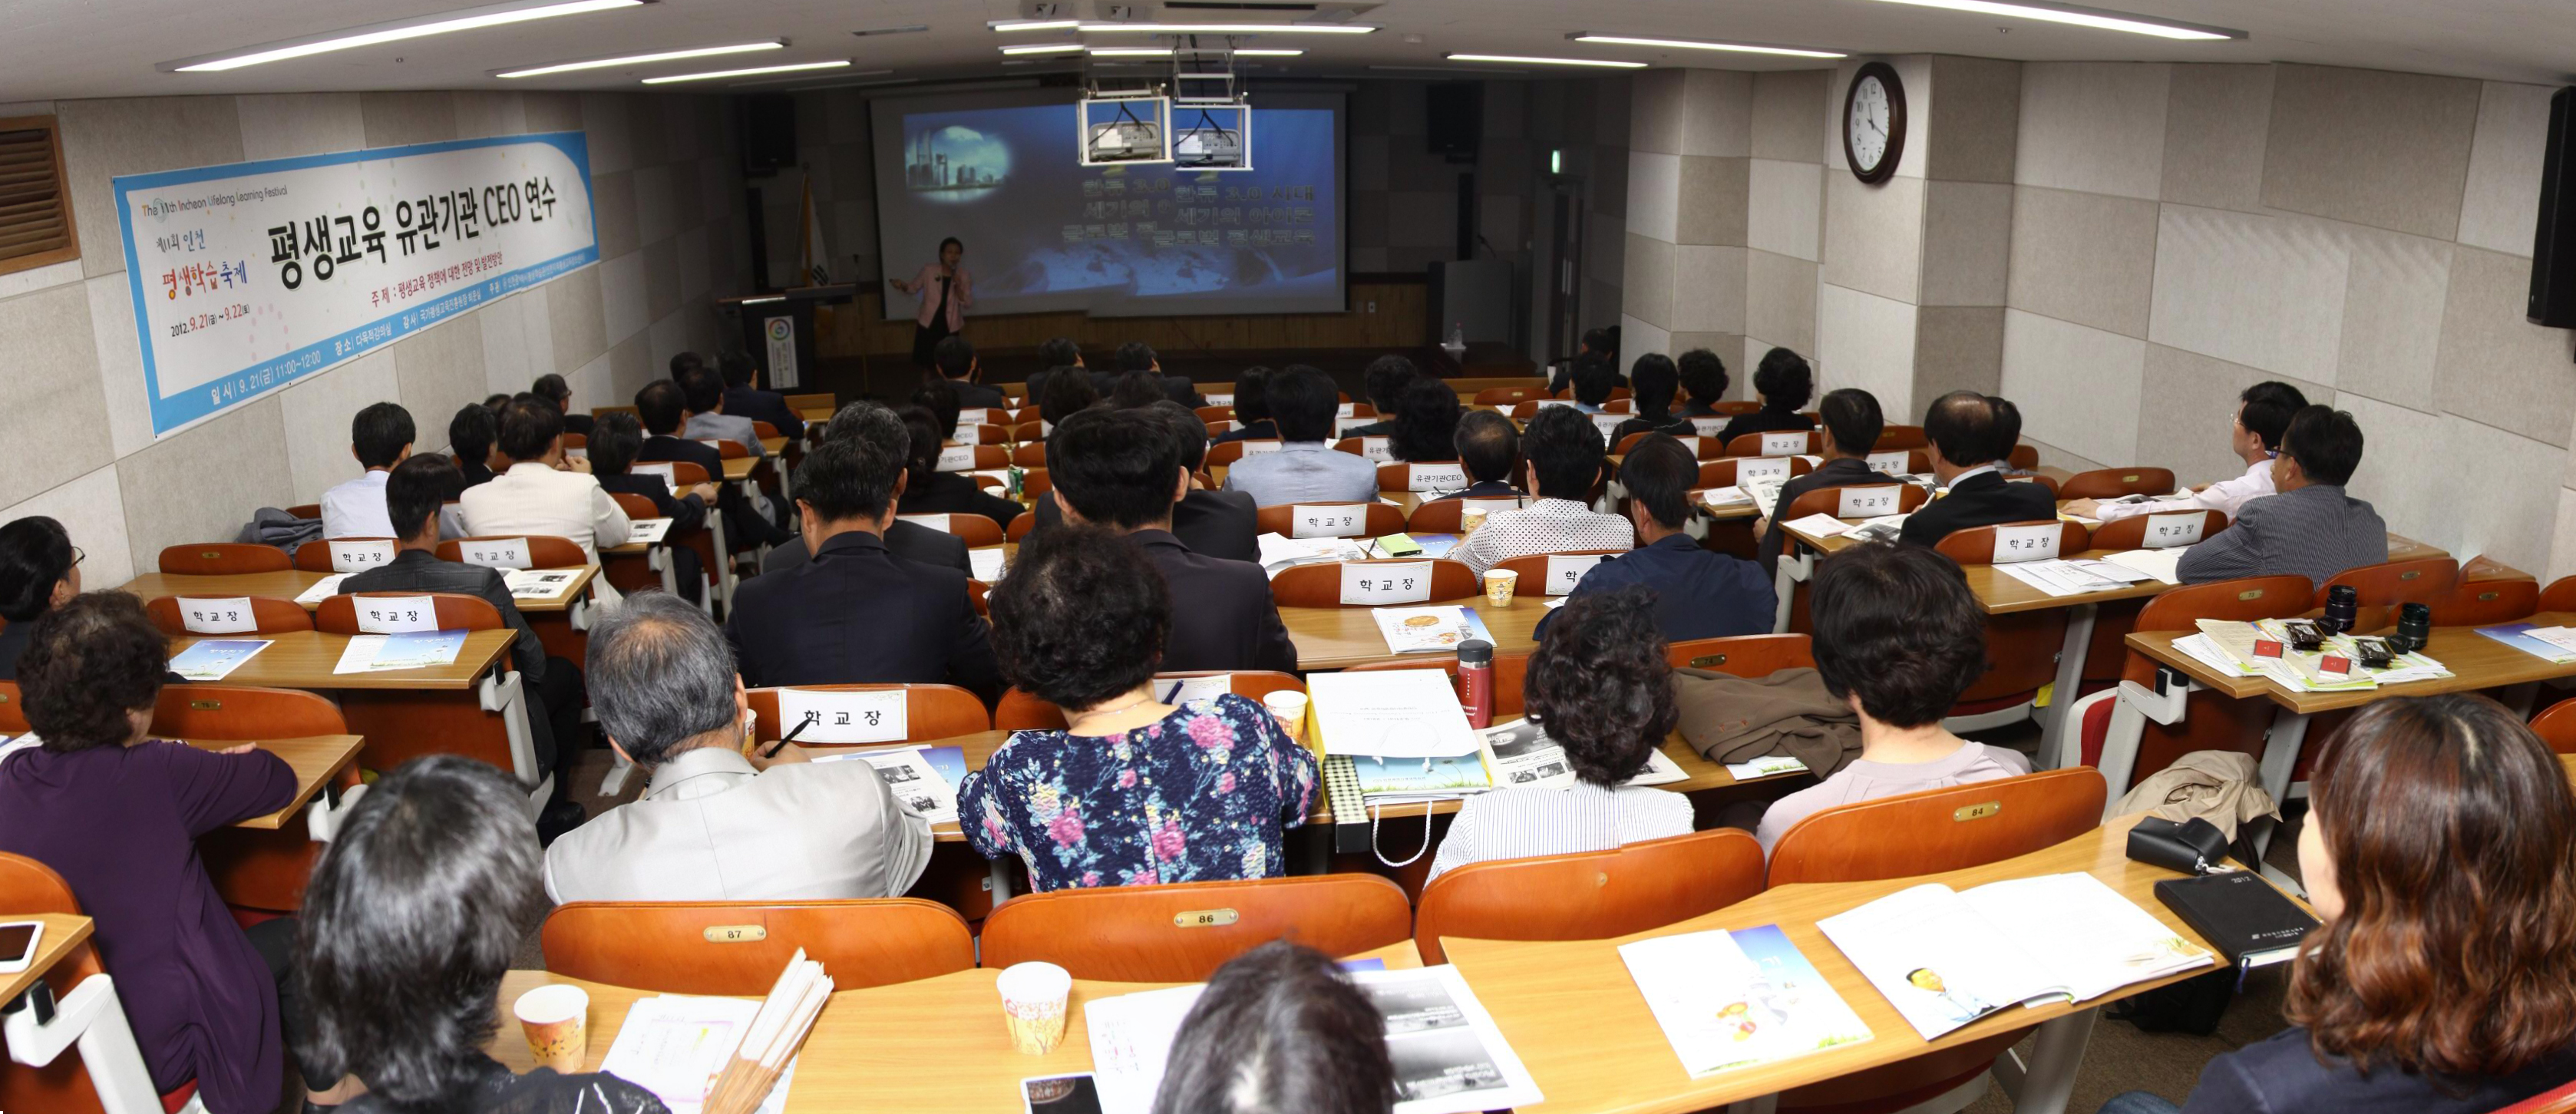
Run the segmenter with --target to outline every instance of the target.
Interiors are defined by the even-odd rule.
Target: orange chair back
[[[2497,624],[2525,618],[2540,611],[2540,587],[2534,579],[2523,578],[2479,581],[2461,580],[2447,593],[2431,602],[2432,622],[2438,626],[2473,626]]]
[[[1463,512],[1471,500],[1448,499],[1424,501],[1418,504],[1407,518],[1406,529],[1415,533],[1456,533],[1461,529]],[[1487,506],[1482,500],[1475,500],[1481,506]]]
[[[1632,392],[1630,388],[1624,386],[1614,387],[1607,401],[1613,401],[1632,398]],[[1553,397],[1560,399],[1575,399],[1575,393],[1570,385],[1564,389],[1557,391]]]
[[[438,543],[436,554],[440,560],[464,563],[483,563],[478,561],[468,561],[468,554],[477,551],[477,543],[524,541],[531,569],[577,568],[588,564],[588,558],[578,543],[558,536],[502,534],[446,540]]]
[[[945,906],[918,898],[777,902],[573,902],[554,909],[543,922],[540,940],[547,970],[556,975],[670,994],[752,996],[766,994],[789,959],[800,947],[842,990],[896,984],[971,969],[975,964],[975,945],[962,916]]]
[[[40,1070],[0,1057],[0,1109],[42,1111],[52,1114],[93,1114],[103,1110],[80,1055],[67,1053]],[[82,911],[67,883],[50,868],[33,859],[0,852],[0,908],[14,914],[51,913],[77,915]],[[85,943],[54,965],[45,978],[58,996],[68,993],[84,979],[103,972],[94,944]]]
[[[2007,462],[2013,469],[2026,470],[2035,469],[2039,463],[2039,456],[2035,447],[2028,444],[2018,444],[2008,453]]]
[[[314,629],[310,614],[294,601],[264,597],[248,597],[249,618],[255,625],[257,634],[292,633]],[[212,610],[208,605],[219,603],[227,597],[163,596],[146,602],[147,614],[162,633],[173,637],[198,636],[186,626],[192,613],[203,614]],[[238,620],[239,615],[214,616],[214,621],[230,625]]]
[[[749,447],[741,442],[730,439],[713,439],[711,445],[718,450],[721,459],[737,459],[752,456]],[[700,443],[710,443],[702,438]]]
[[[359,764],[370,770],[388,771],[415,757],[439,753],[460,754],[522,777],[522,785],[533,788],[542,778],[542,771],[518,770],[502,713],[483,710],[473,692],[388,689],[343,691],[340,700],[352,732],[366,737]],[[456,594],[430,593],[439,629],[492,630],[504,628],[498,610],[479,597]],[[423,593],[369,593],[329,597],[315,614],[317,628],[331,634],[358,635],[357,604],[360,599],[383,596],[415,596]],[[523,693],[533,707],[535,693]]]
[[[1923,427],[1916,425],[1884,425],[1873,447],[1874,451],[1907,450],[1920,450],[1928,448],[1929,442]]]
[[[1473,863],[1441,874],[1422,889],[1414,939],[1425,964],[1444,962],[1443,937],[1522,941],[1606,939],[1674,924],[1746,900],[1763,890],[1764,855],[1752,834],[1727,827],[1700,832],[1628,844],[1617,849]]]
[[[1051,477],[1047,468],[1041,466],[1028,468],[1023,472],[1022,491],[1024,498],[1034,499],[1047,494],[1052,491]]]
[[[1021,543],[1034,529],[1038,521],[1038,516],[1033,510],[1029,513],[1024,513],[1013,517],[1009,526],[1005,531],[1006,542],[1015,545]]]
[[[1282,443],[1278,438],[1265,439],[1250,439],[1215,443],[1209,447],[1203,464],[1210,469],[1232,465],[1246,455],[1246,445],[1274,446]]]
[[[2566,576],[2551,582],[2540,591],[2538,602],[2538,611],[2563,611],[2576,610],[2576,576]]]
[[[1768,455],[1784,455],[1815,454],[1821,451],[1819,434],[1813,430],[1803,431],[1801,446],[1793,453],[1765,453],[1765,437],[1779,437],[1800,431],[1772,431],[1765,433],[1752,433],[1739,435],[1727,442],[1725,455],[1731,457],[1762,457]]]
[[[0,852],[0,908],[16,914],[47,914],[80,915],[82,911],[77,899],[66,882],[57,872],[38,860],[17,854]]]
[[[1444,470],[1455,468],[1463,475],[1463,466],[1453,459],[1441,461],[1387,461],[1379,464],[1377,470],[1379,489],[1384,492],[1403,492],[1412,490],[1412,468],[1417,464]],[[1357,455],[1365,455],[1362,444],[1367,438],[1344,438],[1335,449]]]
[[[993,729],[1005,731],[1036,730],[1061,730],[1068,724],[1059,707],[1013,687],[1005,690],[993,716]],[[1255,670],[1224,673],[1217,671],[1155,673],[1156,682],[1186,678],[1223,675],[1229,677],[1230,689],[1234,694],[1257,701],[1271,692],[1284,690],[1304,692],[1307,687],[1295,676],[1284,672]],[[1158,683],[1154,686],[1158,692],[1167,687]]]
[[[2109,520],[2092,529],[2090,544],[2092,548],[2121,551],[2146,547],[2146,534],[2151,519],[2160,515],[2150,513]],[[2231,521],[2222,511],[2206,510],[2201,513],[2201,539],[2207,540],[2228,527]]]
[[[1494,717],[1501,718],[1523,715],[1525,710],[1524,685],[1530,652],[1496,653],[1494,661]],[[1454,684],[1457,673],[1456,656],[1422,655],[1411,659],[1363,664],[1346,668],[1343,672],[1368,672],[1407,669],[1436,669],[1446,673]]]
[[[2038,521],[1985,526],[1954,531],[1943,538],[1935,548],[1962,565],[1993,564],[1997,532],[2003,526],[2056,525],[2059,529],[2059,555],[2070,557],[2090,547],[2090,533],[2082,524],[2060,520],[2054,522]]]
[[[322,517],[321,507],[319,503],[309,503],[290,506],[282,509],[291,516],[298,519],[317,520]]]
[[[1194,413],[1203,423],[1221,423],[1233,421],[1236,409],[1231,405],[1209,405],[1195,408]]]
[[[1700,466],[1699,475],[1694,487],[1701,488],[1732,486],[1738,483],[1738,465],[1741,460],[1749,458],[1733,454],[1716,459],[1704,461]],[[1813,469],[1804,458],[1789,458],[1789,476],[1794,477],[1808,474]],[[1748,459],[1763,459],[1755,456]]]
[[[1715,460],[1724,457],[1726,445],[1714,437],[1691,435],[1676,435],[1694,454],[1696,459],[1703,461]],[[1624,456],[1647,437],[1658,431],[1647,431],[1625,435],[1620,440],[1613,453]]]
[[[242,543],[213,542],[176,545],[163,548],[158,559],[158,571],[166,575],[227,575],[286,571],[292,568],[292,562],[284,550],[272,546]]]
[[[1293,566],[1282,571],[1272,580],[1272,593],[1278,607],[1342,607],[1341,587],[1344,563],[1333,563]],[[1427,604],[1473,598],[1480,594],[1479,579],[1471,569],[1461,562],[1445,559],[1431,560],[1431,582]],[[1419,562],[1409,560],[1394,562],[1375,561],[1348,563],[1363,566],[1415,564]]]
[[[1004,445],[1012,440],[1011,428],[991,423],[974,423],[969,428],[976,430],[976,444],[981,445],[990,445],[999,446]]]
[[[32,730],[25,718],[21,693],[14,681],[0,681],[0,732],[15,734]]]
[[[2347,585],[2357,588],[2360,605],[2394,609],[2400,604],[2412,602],[2432,604],[2450,594],[2458,581],[2459,567],[2455,558],[2439,557],[2362,566],[2339,573],[2316,588],[2309,606],[2322,607],[2333,587]]]
[[[1674,668],[1696,668],[1750,678],[1760,678],[1786,668],[1811,668],[1815,667],[1810,634],[1782,633],[1700,639],[1667,643],[1666,658]]]
[[[661,586],[660,576],[651,567],[651,557],[643,555],[615,555],[603,552],[601,556],[602,576],[621,593]],[[645,496],[612,492],[611,497],[631,521],[641,521],[660,517],[659,509]]]
[[[999,968],[1026,961],[1048,961],[1064,967],[1077,979],[1144,982],[1204,982],[1225,962],[1257,946],[1283,937],[1333,956],[1345,956],[1402,942],[1412,934],[1412,911],[1402,888],[1375,874],[1330,874],[1253,880],[1059,890],[1012,899],[998,907],[985,922],[981,938],[983,966]]]
[[[2068,623],[2067,609],[2049,609],[1985,616],[1989,669],[1959,697],[1952,714],[1963,715],[1994,711],[2033,699],[2038,689],[2053,682]],[[1963,565],[1992,564],[1998,527],[1989,526],[1951,532],[1937,544],[1938,551]],[[2080,523],[2063,522],[2008,525],[2055,525],[2059,530],[2059,553],[2070,556],[2087,548],[2089,533]]]
[[[315,693],[297,690],[205,685],[170,685],[161,690],[151,726],[154,734],[165,737],[218,741],[252,741],[351,733],[341,708]],[[273,830],[222,827],[197,838],[198,853],[211,880],[228,905],[266,912],[287,913],[299,909],[304,887],[324,845],[312,841],[300,823]],[[355,767],[342,773],[338,783],[345,789],[360,782]]]
[[[2108,499],[2134,494],[2161,495],[2175,491],[2175,475],[2170,469],[2155,467],[2099,468],[2075,474],[2059,485],[2060,498]]]
[[[2555,752],[2562,755],[2576,755],[2576,699],[2568,699],[2553,705],[2532,720],[2529,727]]]
[[[1006,539],[1003,528],[992,519],[978,513],[961,513],[941,515],[898,515],[899,519],[946,532],[963,539],[969,548],[1002,545]]]
[[[398,539],[351,536],[326,540],[317,539],[301,544],[292,556],[293,567],[298,571],[323,574],[329,574],[340,571],[333,566],[332,544],[357,542],[380,543],[399,548]]]
[[[1564,551],[1550,554],[1533,554],[1507,559],[1490,566],[1495,569],[1507,569],[1517,574],[1517,590],[1545,596],[1562,596],[1570,594],[1583,575],[1599,561],[1585,562],[1572,571],[1573,576],[1550,579],[1552,557],[1584,557],[1606,559],[1632,552],[1633,548]]]
[[[501,630],[504,624],[497,609],[481,597],[451,593],[377,592],[326,597],[314,615],[315,628],[325,633],[352,636],[363,633],[358,624],[357,601],[367,598],[428,596],[432,599],[439,630]]]
[[[2075,767],[1867,800],[1825,809],[1801,820],[1779,839],[1772,852],[1768,877],[1771,886],[1810,882],[1857,882],[1929,874],[1994,863],[2058,844],[2097,827],[2107,801],[2102,775],[2088,767]]]
[[[886,742],[909,742],[948,738],[990,730],[992,725],[981,701],[966,689],[944,684],[852,684],[793,686],[803,690],[829,692],[884,691],[900,690],[906,693],[906,733],[903,739]],[[749,689],[748,697],[757,720],[757,737],[762,740],[782,739],[785,730],[778,713],[778,687]],[[800,741],[800,745],[829,746],[833,744],[807,744]]]
[[[1911,513],[1928,501],[1928,494],[1919,486],[1883,478],[1858,484],[1823,487],[1807,491],[1794,499],[1783,513],[1785,522],[1820,513],[1840,517],[1844,506],[1845,494],[1870,489],[1893,489],[1897,499],[1894,509],[1884,513]]]
[[[1033,427],[1019,427],[1029,435],[1019,437],[1017,446],[1011,450],[1010,463],[1025,468],[1045,467],[1046,461],[1046,444],[1035,438]]]
[[[769,422],[761,420],[754,420],[756,437],[764,440],[778,438],[780,434],[776,426]]]
[[[1262,533],[1275,533],[1287,537],[1380,537],[1404,531],[1405,525],[1402,509],[1392,504],[1374,502],[1316,502],[1260,507],[1256,514],[1256,531]],[[1299,534],[1301,526],[1308,532]]]
[[[1489,387],[1478,391],[1472,398],[1472,405],[1503,408],[1538,399],[1549,397],[1543,383],[1526,386],[1507,386]]]

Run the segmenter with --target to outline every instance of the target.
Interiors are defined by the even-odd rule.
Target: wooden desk
[[[749,478],[754,468],[765,458],[746,456],[722,459],[723,482],[740,482]]]
[[[323,690],[370,689],[471,690],[483,674],[507,657],[514,630],[469,631],[456,660],[447,666],[392,671],[339,674],[332,672],[351,637],[317,632],[300,632],[255,636],[221,636],[229,638],[259,638],[273,643],[218,682],[197,682],[229,686]],[[176,656],[199,638],[184,635],[171,640],[171,655]]]
[[[791,1114],[872,1110],[990,1114],[1021,1110],[1020,1079],[1093,1071],[1084,1002],[1180,984],[1074,980],[1064,1039],[1046,1056],[1027,1056],[1013,1049],[999,1012],[998,969],[979,968],[901,984],[835,992],[803,1045],[784,1109]],[[510,1004],[529,989],[555,982],[582,987],[590,997],[586,1070],[598,1070],[632,1003],[653,993],[558,977],[539,971],[510,971],[496,1000],[503,1023],[486,1051],[516,1073],[535,1067],[518,1024],[509,1015]],[[1357,956],[1382,960],[1388,969],[1420,968],[1420,958],[1409,940]]]
[[[783,436],[758,439],[765,452],[773,456],[780,454],[788,444],[788,439]]]
[[[223,575],[197,575],[145,573],[118,587],[147,601],[164,596],[192,596],[203,597],[258,596],[293,600],[331,575],[293,570],[278,572]],[[582,566],[586,571],[571,590],[551,599],[521,599],[513,601],[522,613],[539,614],[566,612],[598,572],[597,566]],[[305,606],[308,611],[319,609],[317,604]],[[621,547],[606,552],[625,552]]]
[[[1363,664],[1436,658],[1437,654],[1396,654],[1391,652],[1367,607],[1321,608],[1282,607],[1279,611],[1283,622],[1298,650],[1300,671],[1335,670]],[[1483,618],[1499,654],[1530,652],[1535,647],[1534,630],[1547,611],[1543,598],[1519,593],[1508,607],[1495,608],[1481,594],[1471,600],[1445,601],[1473,607]]]
[[[0,912],[0,920],[34,920],[43,924],[35,955],[27,968],[19,972],[0,976],[0,1003],[10,1002],[39,981],[74,949],[88,940],[93,932],[93,920],[87,916],[52,913],[19,914]],[[1409,951],[1411,946],[1409,942],[1403,946]]]
[[[807,407],[799,410],[799,416],[808,423],[826,423],[833,417],[835,410],[825,407]]]
[[[2152,884],[2178,873],[2129,861],[2124,836],[2136,819],[2130,816],[2057,846],[1998,863],[1935,875],[1870,882],[1781,886],[1722,910],[1660,929],[1607,941],[1501,942],[1443,938],[1444,949],[1537,1081],[1549,1112],[1676,1112],[1705,1110],[1848,1074],[2039,1022],[2075,1029],[2072,1053],[2049,1067],[2071,1073],[2094,1007],[2215,969],[2209,967],[2125,987],[2084,1003],[2014,1008],[1926,1043],[1813,923],[1913,885],[1939,881],[1959,890],[1998,880],[2080,871],[2091,873],[2187,940],[2207,944],[2153,897]],[[1691,1080],[1663,1035],[1615,948],[1628,941],[1715,929],[1740,929],[1776,923],[1875,1035],[1868,1041]],[[2050,1032],[2041,1030],[2040,1059],[2048,1059]],[[2042,1067],[2034,1063],[2031,1083],[2038,1084]]]
[[[234,827],[275,831],[290,820],[330,782],[353,765],[364,741],[360,735],[333,735],[256,741],[255,746],[286,761],[296,777],[296,793],[287,806],[273,813],[237,822]],[[188,740],[186,744],[206,750],[219,751],[242,745],[242,740]]]

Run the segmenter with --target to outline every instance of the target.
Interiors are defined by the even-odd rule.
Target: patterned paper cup
[[[1058,965],[1041,962],[1024,962],[1007,967],[997,979],[1006,1023],[1015,1049],[1023,1054],[1044,1055],[1061,1041],[1066,1028],[1071,975]]]
[[[1509,606],[1516,591],[1518,572],[1506,569],[1490,569],[1484,575],[1484,590],[1489,603],[1497,607]]]
[[[587,1047],[586,1019],[589,1003],[586,991],[572,985],[552,984],[527,991],[516,1000],[512,1011],[520,1024],[537,1065],[568,1074],[581,1072],[585,1066]]]

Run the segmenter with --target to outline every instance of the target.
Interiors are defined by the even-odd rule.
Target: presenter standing
[[[896,291],[919,296],[919,306],[913,360],[917,367],[931,368],[935,348],[943,338],[962,331],[966,308],[973,304],[971,277],[962,266],[963,242],[952,236],[941,241],[938,262],[925,265],[913,280],[891,280]]]

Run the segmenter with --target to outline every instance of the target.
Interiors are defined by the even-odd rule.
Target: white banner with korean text
[[[117,177],[113,183],[156,437],[372,351],[463,311],[598,261],[585,135],[568,132],[430,143]]]

